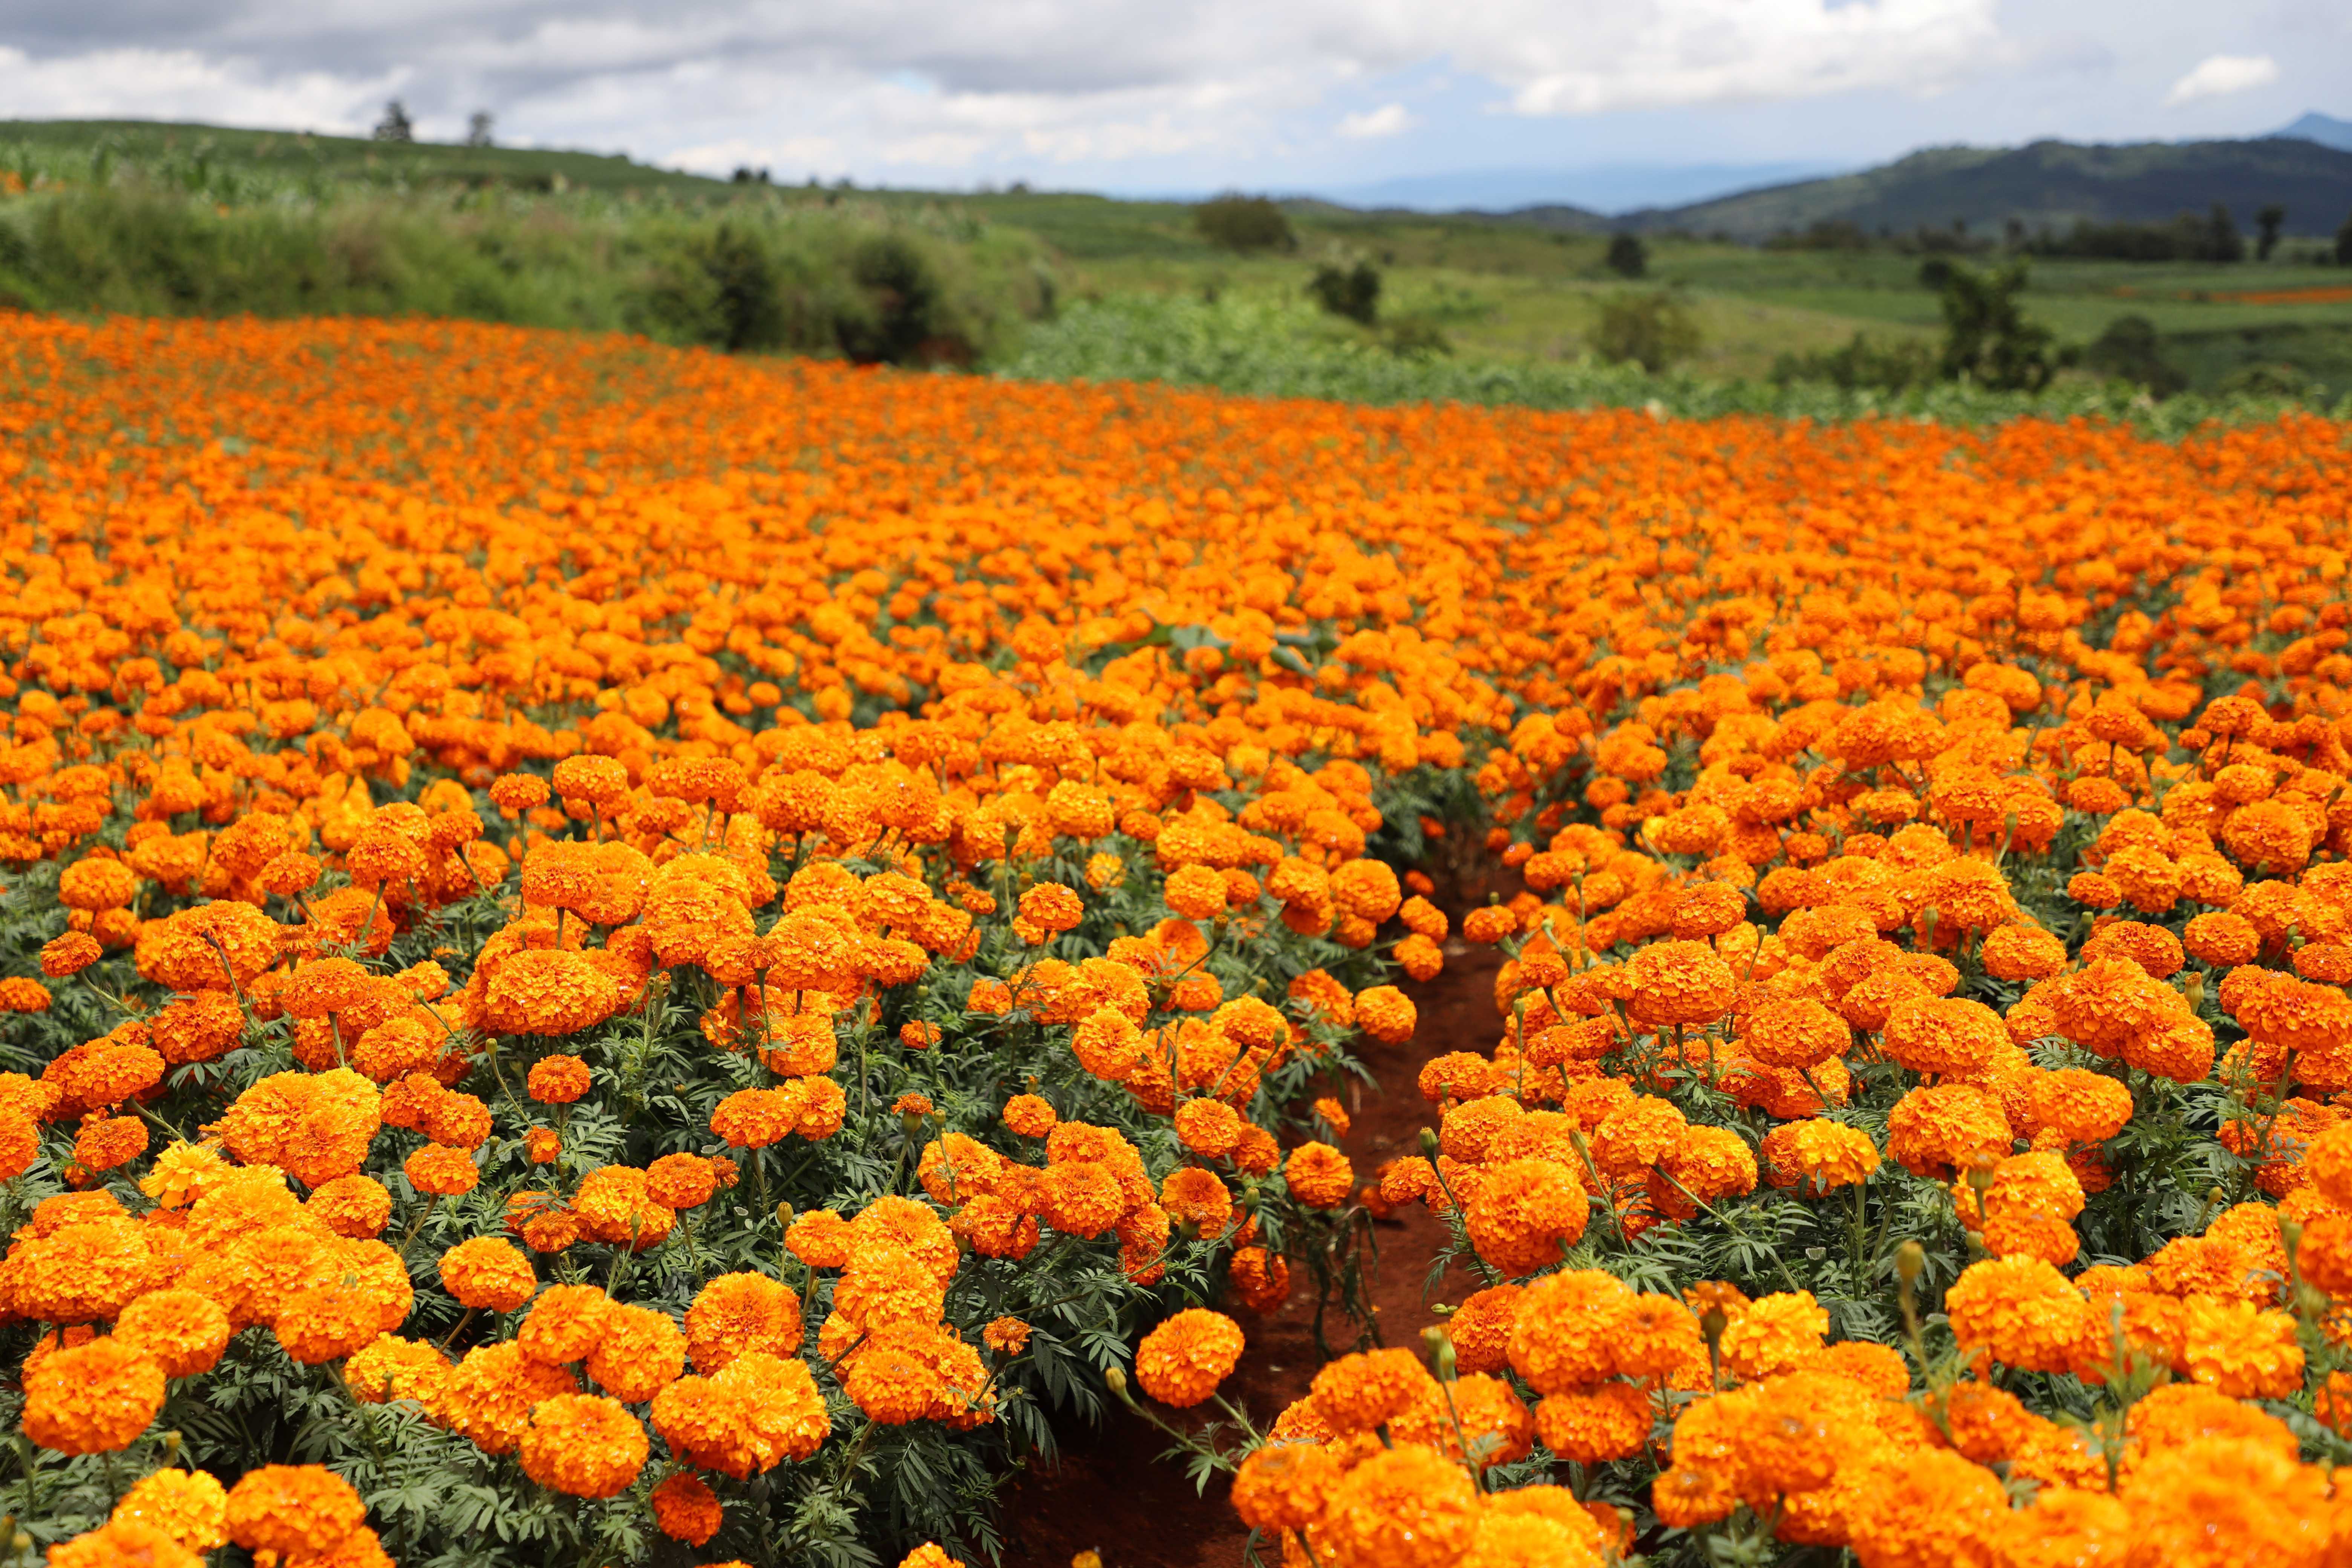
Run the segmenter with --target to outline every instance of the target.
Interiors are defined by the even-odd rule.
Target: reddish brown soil
[[[1160,1461],[1170,1439],[1135,1415],[1116,1409],[1099,1431],[1074,1424],[1062,1431],[1062,1464],[1019,1478],[1007,1491],[1001,1517],[1007,1541],[1004,1562],[1014,1568],[1066,1568],[1077,1552],[1097,1551],[1106,1568],[1241,1568],[1248,1533],[1230,1510],[1222,1476],[1198,1494],[1180,1464]],[[1420,1020],[1413,1038],[1397,1047],[1363,1039],[1357,1049],[1380,1087],[1350,1096],[1351,1130],[1341,1144],[1362,1179],[1387,1160],[1414,1152],[1429,1110],[1415,1089],[1420,1067],[1432,1056],[1452,1049],[1490,1050],[1498,1033],[1492,987],[1501,955],[1492,948],[1467,948],[1456,939],[1447,942],[1446,968],[1429,984],[1400,984],[1416,1004]],[[1249,1349],[1224,1391],[1262,1426],[1307,1389],[1320,1363],[1312,1333],[1312,1283],[1295,1273],[1292,1299],[1283,1310],[1264,1318],[1230,1307],[1245,1330]],[[1372,1294],[1384,1343],[1417,1347],[1420,1331],[1437,1321],[1423,1297],[1429,1263],[1445,1241],[1444,1224],[1417,1204],[1376,1226],[1380,1262]],[[1458,1302],[1475,1287],[1455,1269],[1427,1300]],[[1354,1328],[1334,1307],[1325,1332],[1336,1351],[1349,1350]],[[1278,1549],[1261,1545],[1261,1561],[1278,1563]],[[1458,923],[1463,900],[1442,897]]]

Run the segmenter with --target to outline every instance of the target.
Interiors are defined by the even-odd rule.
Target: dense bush
[[[2038,393],[2049,384],[2055,368],[2051,330],[2027,317],[2017,297],[2026,287],[2028,272],[2023,261],[2013,261],[1987,273],[1962,264],[1949,264],[1941,276],[1940,303],[1946,324],[1946,337],[1937,369],[1946,379],[1963,380],[1996,391]]]
[[[1618,292],[1604,300],[1591,338],[1593,350],[1606,363],[1634,363],[1654,375],[1696,353],[1703,341],[1695,317],[1681,298],[1670,290]]]
[[[1212,245],[1239,252],[1294,249],[1297,244],[1290,225],[1280,206],[1269,198],[1230,193],[1200,204],[1194,210],[1194,225],[1202,236]]]
[[[1378,321],[1381,283],[1380,271],[1368,261],[1359,261],[1349,268],[1328,263],[1318,265],[1307,286],[1307,292],[1324,310],[1368,326]]]
[[[2146,316],[2128,314],[2116,319],[2082,352],[2079,363],[2086,371],[2128,381],[2160,397],[2176,395],[2187,386],[2187,376],[2163,358],[2159,334]]]
[[[1844,390],[1896,393],[1929,383],[1937,374],[1937,353],[1932,346],[1916,341],[1902,340],[1882,342],[1861,331],[1837,349],[1807,354],[1785,353],[1777,357],[1769,379],[1780,386],[1801,381],[1821,382]]]

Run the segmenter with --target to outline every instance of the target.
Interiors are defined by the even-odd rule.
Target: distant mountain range
[[[2272,134],[2276,138],[2299,138],[2344,151],[2352,151],[2352,122],[2315,112],[2306,113],[2292,124]]]
[[[2232,141],[2086,145],[2049,139],[2017,148],[1947,147],[1921,150],[1887,164],[1857,172],[1764,184],[1678,205],[1658,201],[1612,216],[1573,202],[1575,174],[1562,173],[1553,184],[1564,199],[1518,205],[1486,205],[1464,189],[1453,210],[1570,232],[1685,232],[1755,242],[1822,223],[1851,224],[1870,234],[1948,228],[1957,221],[1976,233],[2000,233],[2009,223],[2063,230],[2078,221],[2157,223],[2221,203],[2248,229],[2258,208],[2274,202],[2285,207],[2287,234],[2328,237],[2352,214],[2352,122],[2313,112],[2267,137]],[[1444,188],[1433,179],[1391,182],[1416,195]],[[1433,202],[1397,198],[1371,204],[1429,209]],[[1719,167],[1692,173],[1714,179],[1738,170]]]
[[[1729,194],[1843,172],[1850,164],[1807,161],[1742,164],[1607,163],[1557,168],[1520,167],[1398,177],[1316,193],[1334,203],[1358,208],[1438,211],[1516,211],[1536,206],[1573,208],[1597,216],[1636,208],[1696,203]]]
[[[2296,136],[2254,140],[2103,145],[2045,141],[2013,149],[1941,148],[1924,150],[1874,170],[1746,192],[1706,202],[1622,214],[1618,226],[1645,230],[1678,230],[1757,240],[1824,222],[1853,224],[1867,233],[1950,227],[1956,221],[1977,232],[1998,232],[2013,220],[2030,229],[2070,227],[2075,221],[2160,223],[2184,211],[2202,212],[2217,202],[2228,206],[2241,226],[2251,226],[2256,208],[2274,202],[2285,207],[2288,234],[2331,236],[2352,212],[2352,152]]]

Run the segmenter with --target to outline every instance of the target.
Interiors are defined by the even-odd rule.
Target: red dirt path
[[[1142,1420],[1116,1407],[1098,1431],[1074,1425],[1061,1431],[1063,1456],[1058,1471],[1034,1470],[1007,1488],[1001,1514],[1008,1568],[1066,1568],[1076,1552],[1097,1550],[1106,1568],[1241,1568],[1248,1533],[1230,1510],[1222,1476],[1198,1495],[1179,1464],[1160,1461],[1169,1439]],[[1427,985],[1400,982],[1419,1009],[1414,1038],[1396,1047],[1363,1039],[1357,1049],[1380,1088],[1362,1090],[1350,1106],[1352,1127],[1341,1144],[1361,1180],[1385,1161],[1414,1151],[1430,1110],[1414,1088],[1422,1063],[1446,1049],[1491,1049],[1498,1032],[1492,984],[1502,956],[1493,948],[1467,948],[1456,937],[1446,943],[1446,969]],[[1311,1283],[1298,1271],[1289,1304],[1266,1319],[1228,1305],[1248,1337],[1248,1350],[1224,1390],[1262,1426],[1307,1389],[1319,1363],[1313,1340]],[[1372,1293],[1385,1343],[1416,1347],[1422,1329],[1439,1321],[1423,1301],[1428,1263],[1445,1240],[1444,1224],[1417,1204],[1376,1226],[1381,1263]],[[1431,1299],[1458,1302],[1475,1286],[1454,1270]],[[1327,1336],[1337,1349],[1347,1349],[1351,1327],[1335,1308],[1327,1320]],[[1279,1549],[1261,1543],[1261,1561],[1278,1564]],[[1440,896],[1458,921],[1461,900]]]

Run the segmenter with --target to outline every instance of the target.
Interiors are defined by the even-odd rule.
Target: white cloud
[[[1372,110],[1348,114],[1338,122],[1337,131],[1340,136],[1351,139],[1370,140],[1393,136],[1412,128],[1418,121],[1401,103],[1392,102]]]
[[[1389,102],[1332,121],[1328,100],[1411,71],[1440,70],[1507,110],[1539,118],[1885,90],[1928,94],[2012,58],[1993,0],[416,0],[398,11],[367,0],[76,0],[0,23],[7,112],[37,116],[138,115],[363,131],[396,90],[425,135],[454,135],[475,107],[494,110],[503,137],[548,144],[590,145],[719,172],[742,161],[918,180],[925,170],[1001,178],[1044,162],[1096,166],[1183,158],[1261,166],[1329,136],[1372,142],[1428,127],[1436,101]]]
[[[317,70],[268,76],[243,61],[213,59],[194,49],[103,49],[68,57],[35,59],[17,49],[0,47],[0,78],[8,83],[5,100],[10,116],[20,118],[134,118],[184,120],[258,128],[363,132],[374,122],[387,96],[399,90],[406,73],[396,69],[358,79]]]
[[[1531,115],[1572,115],[1746,100],[1804,99],[1864,89],[1932,93],[2002,59],[2009,53],[1996,21],[1996,0],[1858,0],[1837,5],[1826,0],[1647,0],[1625,5],[1547,6],[1538,0],[1483,9],[1479,31],[1454,58],[1512,89],[1510,108]]]
[[[2166,107],[2174,107],[2200,99],[2226,95],[2268,85],[2278,79],[2281,71],[2276,61],[2269,56],[2237,56],[2218,54],[2208,58],[2174,82],[2165,100]]]

